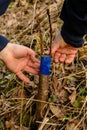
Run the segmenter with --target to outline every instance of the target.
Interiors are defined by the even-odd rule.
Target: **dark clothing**
[[[8,39],[1,35],[0,36],[0,52],[4,47],[5,49],[5,47],[9,41]]]
[[[11,0],[0,0],[0,15],[4,14]],[[6,46],[9,41],[8,39],[1,35],[0,36],[0,51]]]
[[[64,23],[61,30],[61,34],[65,42],[75,47],[81,47],[84,41],[83,42],[83,37],[86,33],[87,35],[87,0],[65,0],[61,13],[60,17],[64,22]],[[0,15],[2,15],[6,10],[11,0],[0,0]],[[9,41],[3,36],[0,35],[0,50],[1,50],[6,46]]]
[[[11,1],[12,0],[0,0],[0,15],[4,14],[8,6]]]
[[[86,33],[87,35],[87,0],[65,0],[61,13],[60,17],[64,22],[64,23],[61,30],[61,34],[63,38],[66,43],[70,44],[75,47],[81,47],[84,41],[83,42],[83,37]]]

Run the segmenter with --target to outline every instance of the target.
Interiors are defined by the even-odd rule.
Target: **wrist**
[[[1,35],[0,36],[0,51],[1,51],[5,48],[9,41],[7,38]]]
[[[4,61],[5,63],[5,61],[9,55],[9,49],[10,43],[8,43],[0,52],[0,60]]]

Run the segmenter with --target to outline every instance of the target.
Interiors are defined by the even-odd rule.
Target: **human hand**
[[[71,63],[73,61],[76,54],[78,50],[78,49],[70,45],[65,42],[60,34],[58,34],[53,43],[52,46],[51,52],[55,62],[58,63],[56,62],[60,62]]]
[[[38,59],[36,58],[35,57],[35,52],[31,49],[27,47],[20,45],[9,43],[8,43],[6,47],[0,52],[0,58],[6,65],[8,69],[9,69],[16,74],[19,78],[25,82],[27,82],[28,84],[29,80],[23,73],[23,71],[25,71],[29,73],[36,74],[38,74],[39,70],[40,63]]]

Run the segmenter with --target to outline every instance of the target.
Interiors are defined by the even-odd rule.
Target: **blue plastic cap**
[[[43,55],[45,56],[41,56],[41,60],[40,69],[40,74],[46,75],[50,75],[50,71],[51,61],[51,57],[49,56]]]

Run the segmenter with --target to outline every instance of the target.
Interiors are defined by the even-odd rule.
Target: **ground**
[[[43,116],[43,120],[39,121],[36,118],[36,103],[38,102],[36,99],[37,92],[39,85],[39,76],[35,76],[26,74],[31,80],[30,84],[26,84],[19,80],[14,73],[10,72],[0,60],[0,130],[37,130],[35,129],[42,130],[87,130],[87,73],[87,42],[85,37],[85,42],[83,47],[79,49],[79,51],[74,60],[70,65],[60,63],[56,64],[52,61],[51,69],[51,73],[49,79],[49,92],[48,99],[45,103],[47,104],[46,109],[45,115]],[[50,38],[48,17],[46,11],[48,7],[50,11],[51,20],[52,24],[52,34],[54,39],[57,33],[61,29],[62,22],[59,17],[63,1],[57,0],[52,0],[50,3],[50,0],[46,0],[45,2],[41,1],[34,1],[30,3],[25,1],[20,1],[12,2],[4,15],[0,17],[0,34],[4,35],[12,42],[30,47],[37,52],[37,57],[40,58],[41,54],[40,46],[39,27],[38,29],[37,18],[41,26],[42,33],[43,37],[44,49],[48,50],[49,46],[49,40]]]

